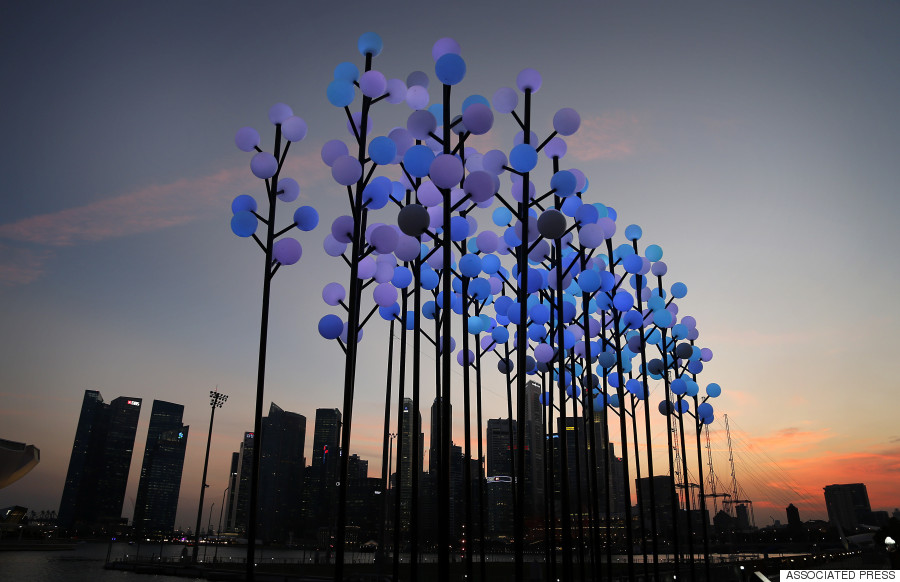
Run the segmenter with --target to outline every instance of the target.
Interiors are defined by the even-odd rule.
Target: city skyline
[[[81,395],[89,389],[184,403],[184,423],[202,432],[207,422],[206,394],[216,384],[232,398],[217,415],[208,482],[220,492],[227,484],[234,443],[251,427],[259,303],[258,252],[228,233],[229,203],[236,194],[262,192],[232,140],[236,129],[251,124],[270,140],[267,107],[282,100],[310,123],[309,137],[292,151],[291,171],[301,184],[303,203],[319,207],[323,224],[305,240],[302,263],[278,273],[273,286],[273,313],[266,399],[300,413],[339,405],[339,349],[316,336],[322,285],[343,279],[342,266],[324,256],[320,242],[342,202],[318,156],[322,142],[346,137],[342,112],[328,106],[323,93],[336,63],[357,59],[356,38],[370,29],[382,35],[386,48],[375,64],[393,77],[420,70],[433,74],[430,45],[445,35],[458,39],[470,70],[464,90],[489,95],[528,66],[545,75],[536,105],[548,119],[558,107],[574,106],[585,121],[569,147],[591,182],[590,198],[617,208],[622,225],[640,223],[648,241],[661,244],[672,273],[691,289],[681,306],[697,317],[702,342],[716,353],[702,376],[724,386],[716,411],[730,414],[734,441],[745,443],[735,471],[767,505],[758,515],[781,515],[790,501],[806,519],[827,516],[821,488],[866,473],[873,509],[893,510],[900,459],[896,384],[883,365],[891,360],[889,332],[898,317],[879,298],[900,283],[900,266],[889,251],[897,246],[898,117],[897,47],[893,40],[898,6],[875,2],[862,9],[810,3],[638,8],[577,3],[560,10],[525,1],[514,12],[470,2],[440,21],[415,25],[386,13],[272,3],[263,11],[247,5],[197,3],[190,5],[15,6],[5,21],[3,70],[13,88],[3,112],[5,172],[1,183],[9,201],[0,226],[0,297],[4,302],[0,357],[0,412],[6,438],[40,447],[43,460],[27,477],[0,492],[0,506],[22,504],[39,511],[59,506]],[[380,474],[385,330],[373,326],[363,343],[352,452],[370,461],[370,474]],[[177,524],[191,525],[200,483],[201,438],[188,444]],[[503,381],[493,377],[485,386],[485,419],[506,416]],[[126,517],[137,494],[140,463],[132,463],[125,499]],[[270,54],[257,30],[271,31],[284,46]],[[140,416],[135,447],[142,451],[150,415]],[[454,442],[461,443],[461,406],[454,395]],[[859,337],[836,337],[839,322],[862,328]],[[725,448],[721,418],[713,427],[716,453]],[[423,385],[421,413],[425,418],[434,391]],[[387,132],[392,123],[379,121],[375,131]]]
[[[316,409],[310,466],[305,455],[306,419],[301,414],[284,410],[273,402],[263,422],[264,432],[271,432],[271,440],[264,443],[261,464],[260,524],[264,539],[288,539],[327,519],[327,514],[303,508],[327,509],[335,500],[326,483],[335,478],[337,459],[332,453],[344,454],[334,443],[339,440],[340,414],[339,409]],[[114,446],[107,443],[107,431],[130,433],[137,425],[134,410],[139,410],[142,399],[120,396],[107,405],[96,391],[86,390],[79,420],[79,430],[76,434],[69,472],[73,493],[64,492],[59,512],[66,527],[77,529],[79,522],[102,524],[130,522],[125,512],[118,518],[107,512],[92,522],[85,518],[96,503],[90,498],[77,495],[85,472],[96,481],[97,473],[82,469],[83,458],[96,465],[96,456],[113,457],[130,466],[133,447],[127,441],[128,434],[113,436]],[[134,517],[129,525],[145,533],[192,529],[174,522],[173,491],[176,505],[188,428],[180,424],[184,406],[154,399]],[[513,481],[501,468],[511,462],[510,425],[515,435],[516,419],[498,418],[487,420],[483,429],[484,455],[480,460],[473,457],[486,482],[486,501],[502,511],[507,511],[512,500],[493,490]],[[850,532],[863,524],[875,524],[876,513],[892,514],[888,509],[872,510],[865,483],[831,484],[823,487],[828,522]],[[225,520],[215,526],[218,533],[245,533],[247,514],[250,456],[257,440],[253,432],[245,432],[239,451],[233,453],[228,487],[238,491],[228,496],[227,510],[221,508]],[[614,517],[621,517],[624,509],[622,459],[615,456],[613,440],[604,446],[600,419],[594,421],[599,450],[608,449],[608,470],[602,463],[597,466],[599,488],[604,491],[604,471],[609,470],[610,511]],[[430,462],[425,471],[422,424],[417,420],[419,448],[420,517],[435,509],[429,491],[434,485],[428,475],[441,470]],[[412,479],[409,451],[396,458],[388,475],[391,489],[402,487],[401,508],[410,506],[409,489]],[[568,486],[573,496],[576,488],[575,456],[580,458],[583,491],[593,487],[589,482],[583,441],[567,443],[569,466]],[[576,425],[582,439],[587,439],[586,418],[556,418],[558,427],[554,437],[555,471],[559,471],[560,442],[555,438],[562,430],[573,431]],[[351,481],[367,480],[368,461],[351,452]],[[761,527],[768,524],[750,523],[746,504],[734,507],[738,528]],[[405,397],[403,430],[414,436],[409,421],[414,401]],[[116,489],[123,473],[114,461],[105,460]],[[661,516],[662,527],[671,522],[671,499],[658,497],[657,508],[668,512],[669,523]],[[509,524],[500,527],[493,517],[488,528],[495,535],[510,535]],[[668,473],[655,473],[652,478],[654,490],[661,483],[675,483]],[[651,477],[635,478],[635,500],[638,482],[644,483],[644,504],[650,504],[647,491]],[[708,522],[717,517],[715,500],[707,499]],[[791,503],[785,509],[789,525],[793,513],[799,519],[799,509]],[[430,408],[432,419],[439,423],[437,398]],[[462,449],[454,443],[451,454],[462,459]],[[451,478],[461,479],[461,466],[451,470]],[[401,509],[403,523],[409,523],[409,509]],[[66,497],[79,499],[73,507],[66,507]],[[526,463],[534,463],[533,452],[526,450]],[[86,433],[89,441],[93,451],[83,451]],[[114,415],[123,411],[132,413],[118,421]],[[158,490],[149,500],[145,487]],[[116,449],[119,444],[128,447],[123,451]],[[782,521],[771,517],[776,526]],[[376,475],[368,481],[381,481]],[[473,480],[477,480],[477,472],[473,469]],[[207,522],[214,523],[211,512]],[[429,429],[434,439],[433,423]],[[724,504],[720,511],[729,511]]]

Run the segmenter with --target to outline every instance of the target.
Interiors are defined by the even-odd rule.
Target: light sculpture
[[[459,44],[442,38],[431,48],[437,87],[429,87],[429,75],[416,71],[402,81],[372,68],[383,47],[379,36],[366,32],[357,44],[365,66],[341,62],[325,92],[328,101],[346,113],[350,146],[338,139],[325,142],[320,155],[338,186],[348,192],[349,214],[335,218],[322,244],[327,255],[344,260],[350,271],[346,284],[328,283],[321,293],[325,303],[342,314],[327,313],[317,323],[320,336],[338,343],[345,356],[334,579],[343,580],[347,521],[347,488],[359,348],[364,328],[376,312],[390,324],[389,361],[385,401],[384,456],[389,465],[388,435],[399,434],[397,458],[403,457],[403,426],[408,332],[412,332],[412,414],[419,415],[422,337],[435,345],[435,401],[439,406],[438,500],[450,498],[452,362],[462,367],[466,483],[470,482],[471,376],[474,371],[479,458],[481,442],[483,358],[493,352],[507,387],[507,407],[512,435],[513,400],[518,417],[513,458],[515,578],[525,578],[525,509],[534,504],[526,490],[527,377],[541,378],[545,414],[544,519],[547,578],[574,579],[576,561],[583,579],[589,562],[594,578],[601,567],[595,418],[608,443],[608,414],[619,418],[625,498],[630,501],[630,465],[640,472],[637,406],[644,405],[648,470],[653,475],[650,430],[651,380],[662,381],[665,396],[659,408],[670,428],[674,416],[682,423],[684,395],[693,399],[697,428],[712,421],[712,406],[687,391],[673,396],[673,385],[686,374],[694,384],[704,352],[692,349],[696,327],[679,313],[662,286],[662,250],[654,244],[638,254],[641,229],[634,224],[624,229],[626,242],[614,247],[618,219],[614,209],[584,201],[589,182],[581,170],[560,167],[568,148],[564,139],[580,130],[580,117],[572,108],[559,109],[552,118],[552,130],[541,140],[531,105],[543,82],[539,72],[528,68],[516,75],[516,88],[502,87],[488,99],[480,95],[456,96],[468,70]],[[273,154],[259,150],[259,134],[245,127],[235,138],[240,149],[254,153],[250,170],[266,183],[270,207],[265,219],[248,196],[234,200],[232,227],[238,236],[253,237],[267,255],[255,432],[260,434],[269,284],[275,271],[300,259],[301,247],[292,239],[274,240],[295,226],[308,231],[319,221],[313,210],[298,209],[290,228],[274,232],[275,202],[295,200],[299,187],[279,174],[287,149],[280,142],[305,136],[305,125],[282,104],[269,111],[277,132]],[[518,131],[509,150],[475,151],[466,140],[492,131],[502,116],[512,118]],[[568,415],[586,417],[584,436],[575,422],[572,444],[593,454],[575,458],[576,488],[570,492],[567,430],[553,436],[554,409],[563,424]],[[439,580],[450,579],[449,503],[440,502],[436,518]],[[412,470],[409,532],[411,580],[418,577],[419,547],[418,470]],[[373,109],[381,104],[410,107],[406,125],[373,137]],[[393,335],[400,328],[398,431],[390,433]],[[474,572],[471,538],[475,533],[471,491],[465,487],[465,572],[470,580]],[[561,571],[557,573],[553,440],[559,440]],[[631,504],[626,500],[624,531],[628,577],[635,578]],[[660,577],[656,504],[652,487],[649,496],[654,575]],[[610,496],[605,495],[607,575],[612,578]],[[399,578],[400,502],[395,509],[394,578]],[[480,497],[480,569],[485,577],[483,483]],[[256,501],[252,502],[247,571],[252,572]],[[397,218],[375,223],[370,212],[397,206]],[[683,298],[687,287],[677,282],[670,290],[672,298]],[[268,226],[265,243],[255,235],[259,220]],[[412,463],[419,462],[418,438],[412,438]],[[433,338],[424,328],[422,317],[433,320]],[[641,539],[647,571],[646,538],[641,517]],[[609,490],[609,455],[602,460]],[[398,500],[405,486],[399,478],[395,492]],[[644,494],[639,492],[639,513],[643,516]],[[630,459],[628,438],[633,438],[634,460]],[[591,523],[584,529],[585,505]],[[573,523],[573,498],[579,522]],[[583,488],[581,471],[590,474]],[[432,294],[423,305],[422,291]],[[654,348],[660,357],[647,359]],[[647,287],[653,276],[658,288]]]
[[[252,127],[245,127],[236,132],[235,145],[244,152],[255,152],[250,162],[251,172],[265,183],[266,209],[260,209],[255,199],[247,194],[238,195],[232,203],[231,227],[234,234],[243,238],[252,238],[264,253],[264,269],[254,426],[255,442],[252,455],[246,567],[247,579],[254,580],[255,552],[259,502],[259,471],[262,443],[262,424],[271,281],[280,267],[296,264],[302,255],[302,248],[298,240],[284,235],[296,228],[302,231],[312,231],[318,224],[318,212],[311,206],[300,206],[294,211],[291,224],[276,231],[276,210],[281,204],[296,201],[301,191],[296,180],[280,175],[291,144],[303,140],[307,133],[307,124],[302,118],[294,116],[290,106],[280,103],[269,108],[269,121],[276,127],[272,152],[263,151],[260,147],[260,134]],[[260,222],[265,226],[265,233],[262,240],[256,233]]]

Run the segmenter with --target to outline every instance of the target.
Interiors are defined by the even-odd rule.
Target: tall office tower
[[[399,497],[401,512],[401,524],[403,528],[409,528],[413,501],[412,494],[412,481],[415,474],[420,486],[423,484],[422,474],[424,462],[424,437],[422,430],[421,414],[415,411],[412,399],[404,398],[403,403],[403,415],[401,427],[402,435],[402,448],[398,442],[398,468],[397,483],[399,487]],[[418,455],[414,458],[414,442],[418,449]]]
[[[584,511],[591,497],[589,493],[591,484],[589,460],[593,463],[593,459],[589,459],[588,449],[586,445],[587,437],[584,417],[557,418],[559,432],[566,431],[566,445],[568,450],[564,453],[560,450],[560,454],[566,454],[568,473],[568,488],[570,500],[570,506],[573,514],[579,513],[579,506]]]
[[[440,434],[442,421],[441,398],[435,398],[430,411],[429,443],[428,458],[428,472],[422,475],[419,488],[420,520],[422,536],[428,542],[436,541],[438,534],[437,527],[439,500],[439,492],[441,471],[440,454]]]
[[[99,392],[87,389],[84,396],[59,513],[59,524],[66,528],[110,528],[120,524],[125,492],[142,399],[136,398],[120,397],[105,405]]]
[[[588,422],[584,417],[557,419],[558,430],[566,430],[568,482],[572,511],[577,512],[577,504],[580,498],[582,511],[587,512],[592,499],[596,501],[599,515],[606,515],[608,497],[610,514],[614,516],[623,515],[625,507],[622,459],[615,457],[613,445],[608,441],[599,415],[595,414],[595,419],[593,423]],[[555,451],[554,456],[555,486],[558,491],[560,486],[559,473],[561,465],[560,460],[559,439],[554,439]],[[592,471],[596,472],[596,478],[592,480]],[[593,425],[593,439],[590,433]]]
[[[233,516],[233,528],[234,532],[245,533],[248,529],[248,523],[251,481],[252,475],[253,452],[255,444],[254,432],[245,432],[243,440],[240,446],[238,466],[236,501],[234,505]]]
[[[852,484],[835,484],[824,487],[824,495],[830,523],[835,526],[841,528],[845,531],[856,529],[860,524],[871,518],[871,509],[866,486],[860,482]]]
[[[609,443],[607,452],[609,459],[610,472],[607,480],[611,502],[613,516],[624,516],[625,510],[625,503],[631,501],[626,499],[625,492],[625,480],[624,463],[621,457],[615,455],[613,443]]]
[[[486,538],[493,540],[503,540],[512,539],[514,522],[513,505],[513,476],[488,476],[485,483],[486,511],[487,518],[486,531]]]
[[[236,496],[239,480],[240,452],[233,452],[232,455],[228,481],[228,488],[226,506],[226,512],[223,531],[228,532],[232,532],[236,530],[234,525],[235,518],[234,514],[236,502]]]
[[[260,493],[259,530],[263,540],[282,542],[289,541],[300,532],[300,515],[303,475],[305,464],[304,452],[305,444],[306,418],[299,414],[285,411],[272,402],[268,416],[263,419],[262,430],[260,472]]]
[[[544,438],[543,417],[544,409],[539,400],[542,390],[541,383],[529,379],[525,387],[526,395],[524,415],[518,416],[525,419],[525,468],[525,484],[526,495],[524,509],[526,519],[536,519],[542,517],[544,512]]]
[[[673,497],[675,493],[675,486],[673,478],[669,475],[660,475],[651,477],[646,477],[636,480],[636,485],[640,484],[645,501],[649,505],[644,513],[644,519],[650,524],[649,493],[652,487],[654,493],[657,522],[657,530],[662,538],[672,539],[672,530],[674,522]],[[679,519],[679,538],[684,536],[684,520]]]
[[[316,416],[314,429],[311,467],[316,467],[321,476],[322,472],[330,477],[335,476],[339,461],[340,452],[341,412],[337,409],[331,409],[321,408],[316,410]]]
[[[315,530],[325,528],[329,531],[336,525],[336,507],[338,491],[337,486],[340,456],[341,412],[337,409],[319,408],[316,412],[312,450],[312,460],[307,470],[309,477],[307,481],[308,489],[305,494],[307,525]]]
[[[506,476],[513,477],[515,473],[513,466],[514,460],[515,438],[517,424],[515,420],[511,420],[512,432],[510,434],[510,420],[505,418],[498,419],[488,419],[487,424],[486,436],[487,458],[487,476]]]
[[[464,457],[462,447],[451,443],[450,452],[450,479],[449,488],[450,494],[449,505],[449,517],[450,521],[449,526],[452,533],[451,542],[455,543],[463,534],[462,527],[465,517],[465,496],[464,488],[466,485],[464,478]]]
[[[368,478],[368,461],[360,458],[358,454],[352,454],[348,460],[348,474],[349,484],[361,483],[366,481]]]
[[[435,398],[431,408],[430,416],[431,416],[428,472],[437,475],[440,471],[440,435],[442,420],[442,398]],[[452,405],[448,403],[448,405],[452,416]]]
[[[91,516],[91,508],[92,494],[96,485],[96,475],[93,470],[102,440],[100,434],[102,430],[104,403],[99,391],[86,390],[84,396],[76,432],[57,521],[61,527],[67,528],[72,527],[77,523],[87,522]]]
[[[785,508],[786,514],[788,527],[793,530],[798,530],[802,527],[802,523],[800,518],[799,509],[791,503]]]
[[[136,501],[133,525],[136,531],[142,533],[170,533],[174,528],[189,427],[182,425],[183,405],[157,400],[153,400],[151,415]]]
[[[348,473],[347,516],[348,524],[357,534],[357,541],[364,542],[377,538],[380,531],[379,523],[384,522],[384,506],[383,485],[380,477],[368,478],[368,461],[360,458],[357,454],[352,454],[348,460]]]

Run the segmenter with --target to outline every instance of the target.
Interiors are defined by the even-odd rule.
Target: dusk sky
[[[310,125],[307,139],[292,146],[284,174],[299,181],[302,202],[320,210],[320,228],[297,234],[305,252],[299,264],[279,270],[273,284],[266,401],[307,416],[307,451],[310,447],[316,407],[342,407],[343,353],[315,331],[320,316],[334,312],[320,299],[323,285],[349,277],[343,263],[324,254],[321,244],[334,217],[348,213],[347,196],[321,161],[320,148],[329,139],[349,140],[344,112],[329,105],[324,93],[338,62],[362,63],[356,39],[369,30],[382,35],[385,49],[373,64],[390,79],[425,70],[436,87],[431,47],[442,36],[458,40],[469,72],[453,93],[457,104],[470,93],[490,96],[528,66],[543,74],[543,86],[535,98],[535,132],[546,137],[554,111],[571,106],[582,115],[582,129],[568,140],[567,163],[584,171],[591,184],[584,198],[616,208],[620,232],[634,222],[643,228],[642,244],[662,245],[670,283],[683,280],[690,290],[679,306],[698,321],[700,343],[715,353],[699,380],[722,385],[712,437],[717,475],[730,483],[722,415],[730,419],[739,481],[754,503],[757,526],[785,520],[784,507],[797,504],[803,519],[826,519],[822,486],[864,481],[874,510],[900,506],[900,384],[890,369],[900,313],[894,306],[900,281],[900,112],[900,6],[895,2],[532,2],[464,2],[447,3],[365,2],[161,2],[5,3],[0,20],[2,54],[0,268],[0,437],[36,445],[42,461],[27,477],[0,492],[0,505],[58,510],[84,389],[99,390],[107,402],[121,395],[144,398],[124,514],[131,517],[152,399],[182,403],[191,429],[177,523],[188,528],[195,519],[209,415],[208,391],[216,387],[231,397],[215,418],[207,498],[217,517],[232,453],[253,424],[263,258],[255,244],[230,233],[231,199],[246,192],[263,201],[264,185],[249,172],[249,155],[235,148],[234,133],[247,124],[261,131],[263,148],[272,147],[268,107],[284,101]],[[369,461],[370,476],[380,475],[387,326],[373,320],[362,343],[351,450]],[[485,388],[485,418],[505,417],[505,387],[494,373]],[[412,111],[406,106],[385,104],[375,114],[374,135],[385,135]],[[454,398],[454,441],[462,441],[462,405]],[[510,140],[498,137],[483,142],[509,151]],[[513,120],[495,113],[497,127],[512,128]],[[657,424],[655,444],[665,439],[664,424]],[[430,398],[423,397],[426,435]]]

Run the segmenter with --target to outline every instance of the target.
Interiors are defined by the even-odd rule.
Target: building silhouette
[[[298,413],[285,411],[272,402],[268,415],[262,422],[262,429],[259,492],[260,505],[258,530],[262,539],[271,542],[290,542],[295,535],[300,535],[302,489],[305,464],[304,450],[305,446],[306,418]]]
[[[512,540],[514,532],[513,477],[509,476],[489,476],[485,478],[486,515],[487,519],[486,530],[486,538],[490,540]]]
[[[412,490],[413,477],[417,479],[421,493],[420,498],[427,497],[431,500],[436,493],[433,487],[428,487],[427,493],[422,486],[432,482],[423,480],[424,454],[424,435],[422,431],[421,414],[415,410],[413,400],[408,398],[403,398],[403,414],[397,448],[398,470],[394,481],[400,505],[400,524],[403,531],[408,531],[410,527],[413,501]],[[432,407],[432,439],[436,438],[434,421],[435,407]],[[426,512],[431,507],[431,503],[426,502]],[[437,441],[431,441],[432,451]],[[429,457],[429,466],[433,464]]]
[[[238,452],[238,472],[234,479],[236,483],[236,491],[232,498],[232,506],[228,509],[231,516],[231,530],[236,533],[245,533],[248,528],[248,523],[253,454],[255,443],[255,432],[245,432],[244,437]]]
[[[322,540],[329,538],[336,524],[338,489],[337,485],[341,451],[340,450],[341,414],[338,409],[318,408],[316,412],[313,439],[311,463],[306,470],[303,516],[307,535],[311,534]]]
[[[525,387],[525,404],[524,411],[520,411],[518,418],[525,421],[524,482],[526,494],[522,509],[525,513],[526,520],[542,519],[544,514],[544,492],[545,482],[544,463],[545,443],[543,423],[543,415],[546,408],[540,404],[540,397],[543,391],[541,384],[533,380],[529,380]]]
[[[141,404],[141,398],[119,397],[107,405],[98,391],[86,390],[83,400],[58,516],[60,526],[72,530],[111,530],[121,525],[121,516]]]
[[[644,512],[644,519],[648,527],[652,525],[649,508],[650,504],[650,492],[652,488],[655,502],[656,522],[657,533],[662,537],[672,539],[672,535],[677,506],[673,504],[673,497],[677,501],[674,478],[670,475],[659,475],[651,477],[644,477],[636,481],[636,485],[640,486],[643,493],[644,502],[648,508]],[[680,519],[678,524],[681,530],[679,536],[684,537],[684,522]]]
[[[240,453],[233,451],[229,473],[226,506],[227,507],[224,518],[223,532],[234,532],[235,528],[234,519],[235,521],[234,510],[236,502],[236,496],[239,483]]]
[[[188,427],[182,424],[184,405],[157,400],[153,400],[151,414],[134,511],[133,524],[136,531],[142,533],[170,533],[174,528],[188,436]]]
[[[789,527],[799,528],[802,524],[799,513],[799,509],[791,503],[786,509],[787,523]]]
[[[824,495],[830,523],[834,526],[841,528],[845,531],[854,530],[871,517],[871,509],[866,486],[860,482],[852,484],[835,484],[824,487]]]
[[[487,476],[514,476],[514,453],[515,449],[516,421],[502,418],[488,419],[486,431],[487,465]]]
[[[626,501],[624,493],[624,469],[622,459],[615,456],[614,445],[608,441],[608,434],[604,425],[605,414],[595,414],[593,424],[584,417],[566,417],[557,419],[557,430],[566,430],[566,438],[569,494],[573,513],[577,511],[580,500],[582,514],[587,518],[589,505],[592,499],[591,492],[596,488],[597,509],[600,515],[618,517],[624,514]],[[560,492],[561,450],[560,439],[554,438],[554,460],[556,489]],[[645,487],[643,478],[636,486]],[[649,502],[649,494],[644,494],[645,503]],[[591,427],[594,431],[591,439]],[[593,471],[596,477],[591,479]]]

